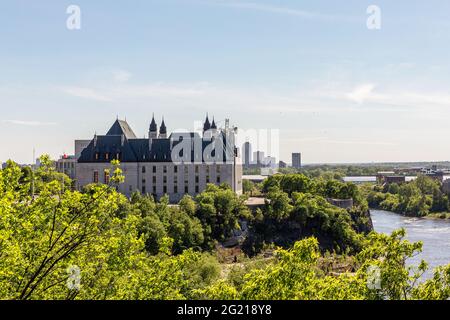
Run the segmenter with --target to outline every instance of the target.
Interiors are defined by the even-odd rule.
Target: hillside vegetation
[[[417,280],[427,267],[425,261],[415,269],[406,266],[406,260],[421,251],[422,243],[410,243],[404,239],[404,231],[400,230],[390,235],[383,235],[359,229],[364,223],[367,204],[353,185],[340,182],[310,179],[302,175],[278,176],[268,180],[263,189],[268,201],[264,207],[251,212],[245,204],[246,196],[238,196],[226,186],[210,186],[194,199],[186,195],[177,206],[170,206],[166,197],[157,202],[150,196],[135,194],[129,199],[116,192],[115,186],[124,180],[119,162],[112,162],[110,185],[91,185],[81,192],[71,190],[68,178],[55,172],[50,160],[34,174],[10,162],[0,173],[0,299],[248,299],[449,299],[450,265],[436,269],[434,278],[418,285]],[[243,221],[248,221],[247,254],[234,263],[222,262],[220,244],[241,228]],[[354,208],[342,209],[329,204],[326,197],[355,199]],[[32,176],[37,187],[36,194],[32,194]],[[373,269],[379,270],[379,276],[374,278]],[[288,229],[288,238],[283,234]]]

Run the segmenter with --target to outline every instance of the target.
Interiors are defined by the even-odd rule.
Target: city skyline
[[[246,130],[280,130],[280,156],[276,158],[289,163],[292,152],[302,152],[302,163],[351,163],[441,161],[450,160],[450,149],[445,147],[450,130],[446,122],[450,114],[449,76],[450,66],[446,53],[449,45],[450,27],[445,13],[450,11],[450,3],[437,0],[412,4],[406,1],[348,1],[344,4],[321,1],[243,1],[167,0],[139,1],[133,6],[126,6],[124,2],[89,1],[81,0],[74,3],[68,1],[10,2],[2,6],[0,36],[5,49],[0,52],[0,102],[2,106],[0,133],[9,139],[3,139],[0,150],[0,162],[11,159],[21,163],[32,163],[33,147],[37,155],[47,153],[55,158],[64,153],[73,153],[72,140],[79,137],[88,139],[96,132],[104,132],[117,116],[132,123],[138,136],[143,137],[153,113],[170,120],[170,131],[203,120],[199,117],[207,113],[216,115],[216,120],[233,119],[233,125]],[[368,30],[366,23],[368,6],[374,4],[381,8],[381,30]],[[67,30],[67,9],[73,3],[81,9],[80,30]]]

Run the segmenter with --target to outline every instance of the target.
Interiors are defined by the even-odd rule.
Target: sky
[[[279,158],[291,163],[291,152],[302,152],[303,163],[341,163],[450,160],[450,150],[448,146],[450,106],[450,2],[446,0],[413,1],[399,0],[313,0],[130,0],[126,1],[48,0],[35,1],[17,0],[0,2],[0,162],[12,159],[20,163],[31,163],[34,148],[37,154],[47,153],[55,158],[64,153],[74,153],[74,139],[91,139],[95,133],[104,134],[117,117],[127,120],[138,136],[146,136],[153,112],[158,122],[164,116],[168,130],[193,129],[195,121],[202,121],[207,113],[223,126],[226,118],[242,132],[279,132]],[[65,11],[71,4],[80,7],[80,29],[67,29],[67,20],[71,15]],[[380,29],[369,29],[367,7],[375,4],[380,10]]]

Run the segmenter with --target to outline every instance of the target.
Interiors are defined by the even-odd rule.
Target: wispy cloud
[[[349,93],[347,95],[348,98],[353,101],[360,104],[364,102],[373,96],[373,91],[376,85],[372,84],[365,84],[358,86],[355,88]]]
[[[130,79],[132,75],[130,72],[123,70],[117,70],[112,72],[113,76],[113,79],[118,82],[126,82]]]
[[[385,88],[375,83],[363,83],[351,86],[347,84],[328,90],[326,84],[316,84],[312,87],[299,90],[279,91],[271,91],[255,88],[243,88],[216,86],[206,82],[190,83],[161,83],[133,84],[124,83],[106,84],[90,87],[78,86],[60,87],[63,93],[73,96],[94,101],[107,102],[118,102],[131,105],[136,104],[156,105],[162,107],[176,105],[185,108],[214,108],[240,111],[244,108],[249,111],[277,114],[285,113],[318,115],[324,112],[328,114],[340,114],[344,111],[368,112],[369,110],[401,112],[405,110],[438,108],[450,106],[450,94],[437,91],[407,89],[400,87],[391,87]]]
[[[245,1],[227,0],[220,0],[216,1],[202,1],[204,4],[220,6],[239,9],[258,11],[277,14],[288,15],[308,19],[333,20],[352,20],[351,18],[347,17],[304,10],[291,8],[282,6],[271,5],[254,2]]]
[[[374,90],[378,87],[374,84],[361,84],[352,89],[349,93],[345,94],[345,98],[359,104],[368,104],[366,103],[384,105],[422,108],[450,106],[450,94],[442,92],[432,91],[419,91],[399,89],[392,89],[389,91],[384,91]]]
[[[207,88],[207,84],[203,84],[179,85],[172,85],[160,83],[156,84],[125,86],[115,89],[115,91],[118,98],[123,97],[191,97],[200,96],[206,93]]]
[[[16,120],[3,120],[2,122],[16,125],[29,126],[53,126],[58,124],[54,122],[46,122],[34,121]]]
[[[109,102],[113,100],[110,97],[106,96],[91,88],[79,87],[73,86],[69,86],[71,87],[62,87],[62,91],[72,96],[98,101],[105,102]]]
[[[96,101],[109,102],[130,98],[178,98],[197,97],[205,94],[207,84],[179,85],[171,85],[159,83],[154,84],[134,85],[123,84],[123,85],[108,86],[87,88],[74,86],[61,88],[63,92],[72,96],[83,98]]]

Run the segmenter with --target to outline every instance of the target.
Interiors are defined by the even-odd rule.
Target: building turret
[[[152,139],[157,138],[158,134],[158,130],[157,125],[154,118],[154,114],[152,117],[152,120],[150,125],[149,134],[149,138]]]
[[[160,127],[159,138],[167,138],[167,129],[165,125],[164,119],[163,117],[162,122]]]
[[[203,132],[205,132],[211,129],[211,126],[209,121],[208,114],[206,116],[206,120],[205,120],[203,128]]]

